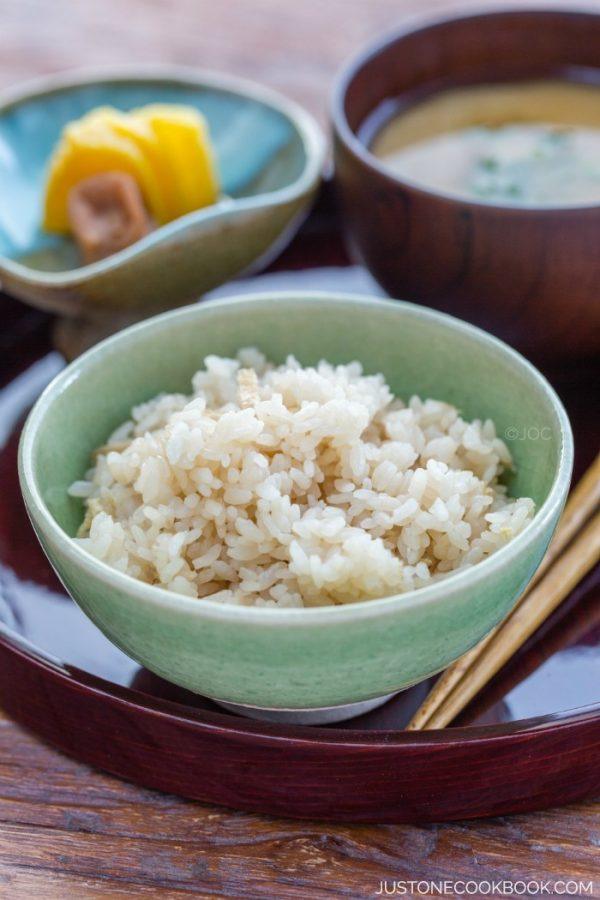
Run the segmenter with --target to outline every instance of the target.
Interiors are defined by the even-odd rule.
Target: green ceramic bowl
[[[40,397],[27,422],[20,446],[20,478],[26,504],[41,543],[71,595],[102,631],[124,651],[161,677],[218,700],[276,709],[316,708],[351,703],[388,694],[436,673],[473,645],[508,612],[538,566],[556,525],[568,489],[573,457],[572,435],[566,413],[552,388],[526,360],[491,336],[448,316],[401,302],[356,297],[293,292],[214,301],[168,313],[132,327],[92,349],[61,373]],[[361,360],[367,373],[383,372],[396,394],[406,397],[415,392],[453,402],[468,417],[492,417],[510,445],[517,467],[507,483],[511,494],[532,496],[538,508],[534,519],[516,539],[487,560],[435,584],[407,594],[344,606],[285,610],[226,606],[190,599],[139,582],[96,560],[71,540],[82,518],[82,505],[67,495],[67,487],[87,469],[91,453],[127,415],[131,406],[164,391],[188,391],[190,378],[208,353],[231,355],[246,345],[255,345],[279,363],[292,351],[302,362]]]

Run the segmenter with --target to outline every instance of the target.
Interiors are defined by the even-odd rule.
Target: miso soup
[[[600,86],[556,80],[479,86],[443,91],[395,115],[381,127],[370,144],[371,151],[400,177],[428,189],[497,204],[548,206],[589,204],[600,202]]]

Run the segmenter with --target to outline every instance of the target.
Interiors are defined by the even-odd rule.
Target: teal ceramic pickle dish
[[[122,332],[92,349],[64,370],[40,397],[27,422],[20,445],[20,478],[26,505],[41,543],[71,595],[108,638],[136,660],[165,679],[218,700],[278,710],[337,706],[390,694],[441,670],[473,645],[506,615],[534,573],[552,536],[568,490],[573,458],[572,434],[565,411],[550,385],[524,358],[488,334],[448,316],[403,302],[329,294],[296,292],[212,301],[161,315]],[[442,399],[459,407],[467,418],[491,417],[510,446],[517,468],[507,481],[510,494],[533,497],[537,510],[533,520],[514,540],[481,563],[411,593],[347,605],[302,609],[245,608],[190,599],[137,581],[99,562],[71,540],[83,517],[81,502],[67,495],[67,489],[89,466],[90,454],[127,415],[131,407],[164,391],[188,391],[190,378],[209,353],[231,356],[247,345],[256,345],[277,363],[293,352],[302,363],[361,361],[367,373],[382,372],[396,395],[406,398],[415,393]]]
[[[296,104],[265,88],[220,74],[170,67],[154,67],[147,70],[132,69],[52,76],[0,96],[0,282],[6,291],[37,306],[84,319],[100,316],[139,319],[159,310],[190,302],[206,291],[260,263],[284,248],[301,221],[320,182],[326,144],[317,123]],[[133,245],[101,261],[81,266],[71,238],[46,234],[40,228],[47,164],[64,126],[97,106],[109,105],[124,110],[152,103],[188,104],[202,112],[208,121],[224,195],[218,203],[191,213],[161,227]]]

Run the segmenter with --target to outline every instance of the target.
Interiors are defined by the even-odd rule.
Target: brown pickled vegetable
[[[83,180],[71,189],[68,199],[68,214],[70,226],[85,263],[95,262],[129,246],[150,232],[152,224],[137,183],[132,176],[119,172],[107,172]]]

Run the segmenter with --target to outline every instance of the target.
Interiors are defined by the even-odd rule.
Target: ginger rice
[[[301,366],[291,355],[282,366],[271,365],[257,349],[241,349],[235,360],[209,355],[192,380],[192,395],[164,394],[138,406],[94,455],[95,466],[69,490],[72,496],[83,498],[87,510],[77,540],[91,554],[132,577],[190,597],[244,605],[296,607],[346,603],[411,591],[485,558],[516,536],[534,516],[533,500],[508,498],[499,477],[513,462],[492,421],[464,421],[456,408],[442,401],[414,396],[406,402],[394,397],[382,375],[364,375],[360,364]]]

